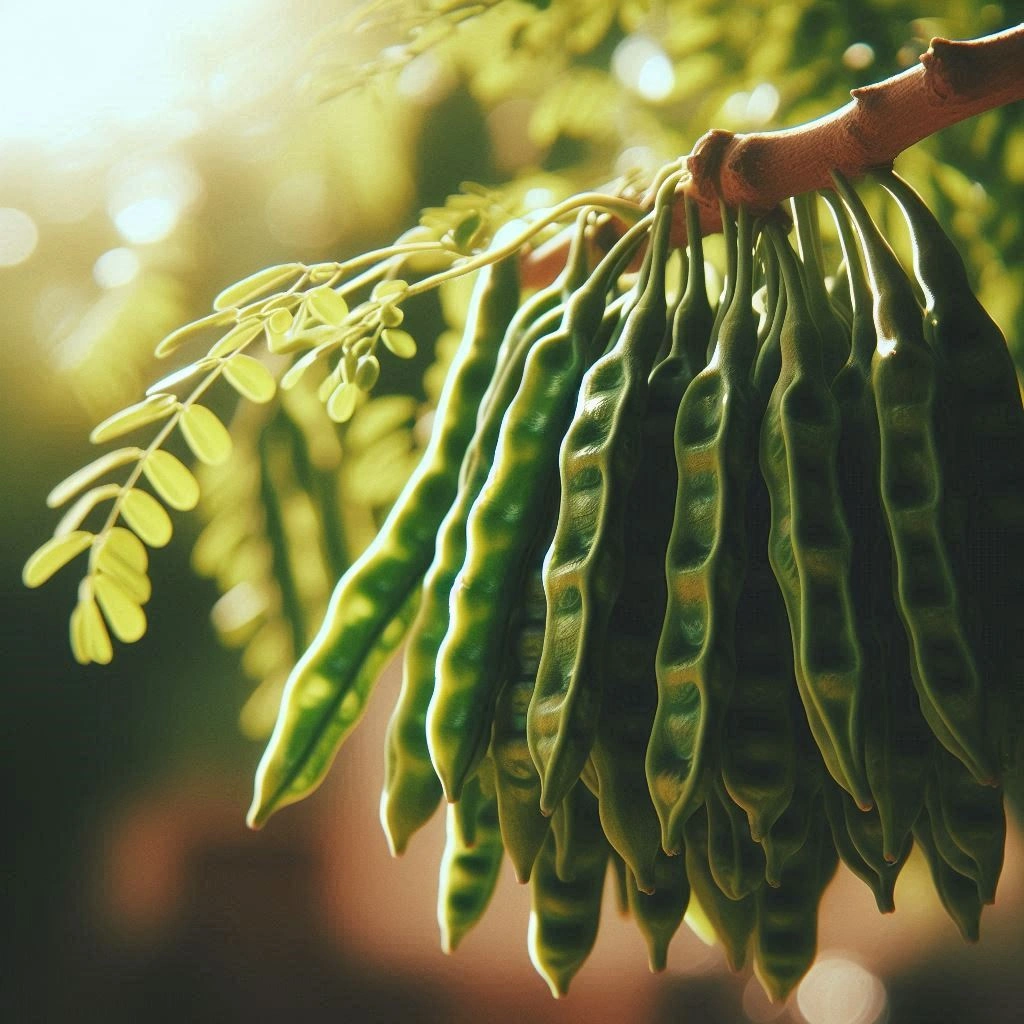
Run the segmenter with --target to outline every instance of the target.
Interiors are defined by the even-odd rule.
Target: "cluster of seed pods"
[[[665,967],[668,944],[689,909],[708,923],[736,969],[749,959],[770,997],[784,999],[813,963],[819,901],[840,860],[872,889],[881,912],[894,910],[894,883],[915,842],[922,848],[941,901],[965,937],[977,938],[982,906],[994,900],[1006,832],[1000,778],[1024,757],[1024,595],[1014,574],[1024,552],[1024,411],[1004,339],[972,293],[959,254],[915,192],[891,172],[879,178],[905,214],[914,246],[916,287],[845,180],[825,195],[843,250],[842,273],[825,275],[814,196],[794,202],[798,250],[779,219],[723,212],[728,267],[717,308],[710,303],[696,208],[685,200],[690,230],[679,288],[667,288],[671,224],[681,173],[665,171],[652,210],[591,267],[582,216],[564,273],[554,285],[521,299],[514,259],[482,271],[423,461],[369,549],[340,581],[321,632],[294,670],[257,782],[253,824],[315,787],[364,708],[379,669],[405,637],[403,686],[388,731],[381,822],[396,854],[447,798],[447,839],[438,898],[444,948],[452,950],[484,912],[507,853],[517,878],[531,887],[529,954],[555,994],[563,994],[595,943],[607,867],[616,868],[624,907],[647,940],[652,970]],[[640,273],[627,271],[644,244]]]

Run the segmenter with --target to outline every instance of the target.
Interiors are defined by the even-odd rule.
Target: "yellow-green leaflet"
[[[91,545],[94,535],[86,531],[75,531],[64,536],[52,538],[39,548],[29,559],[24,567],[22,576],[24,584],[29,587],[38,587],[65,565]]]
[[[78,470],[52,489],[46,500],[47,507],[57,508],[81,490],[110,471],[137,459],[143,454],[142,449],[135,447],[126,447],[105,454]]]
[[[306,297],[306,302],[310,311],[325,324],[336,326],[341,325],[348,314],[348,306],[344,299],[329,286],[321,286],[312,290]]]
[[[121,514],[130,527],[151,547],[161,547],[166,545],[171,538],[173,528],[169,515],[156,499],[146,492],[133,488],[125,494],[122,500]]]
[[[212,346],[208,354],[208,358],[221,358],[237,351],[262,333],[265,326],[261,317],[252,317],[244,320],[235,326]]]
[[[66,512],[55,528],[54,537],[62,537],[73,531],[78,529],[97,504],[110,498],[115,498],[120,494],[121,488],[116,484],[110,483],[93,488],[81,496]]]
[[[196,457],[202,462],[212,465],[220,465],[230,457],[232,446],[230,434],[215,414],[204,406],[192,404],[182,409],[179,421],[179,426],[186,441]]]
[[[155,450],[146,457],[142,465],[143,472],[150,483],[168,505],[179,510],[189,510],[195,507],[199,500],[200,492],[198,481],[189,469],[173,455],[163,450]]]
[[[225,325],[234,321],[236,316],[236,309],[226,309],[208,315],[198,320],[177,329],[165,337],[156,347],[155,354],[158,358],[163,358],[171,354],[192,338],[209,328]]]
[[[133,643],[145,634],[147,624],[144,612],[132,595],[116,577],[100,572],[94,576],[94,588],[98,602],[113,632],[122,642]]]
[[[224,310],[230,307],[242,306],[268,291],[275,290],[306,271],[302,263],[290,263],[263,269],[226,288],[215,297],[213,304],[215,310]]]
[[[276,391],[276,383],[269,369],[256,358],[237,352],[226,361],[223,367],[223,374],[230,384],[244,397],[256,403],[262,404],[271,401]]]
[[[147,424],[166,418],[178,405],[178,399],[172,394],[154,394],[135,404],[112,415],[95,427],[90,435],[90,441],[96,445],[122,435]]]

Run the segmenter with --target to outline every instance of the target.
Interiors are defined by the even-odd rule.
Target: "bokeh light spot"
[[[808,1024],[877,1024],[884,1016],[887,1002],[885,990],[879,978],[858,963],[844,956],[836,955],[819,959],[802,981],[797,991],[797,1007]]]
[[[653,101],[663,100],[670,95],[675,85],[675,74],[673,65],[659,44],[648,36],[632,35],[621,41],[613,53],[612,62],[613,72],[622,84],[646,99]]]
[[[145,244],[157,242],[165,238],[172,232],[178,221],[178,211],[173,201],[168,197],[156,196],[131,203],[114,214],[114,222],[119,232],[126,241],[136,244]]]
[[[0,208],[0,266],[15,266],[28,260],[35,250],[38,243],[39,235],[35,221],[24,211],[14,208]]]
[[[875,60],[875,53],[871,46],[862,42],[858,42],[849,46],[843,53],[842,60],[845,66],[854,70],[863,70],[869,67]]]
[[[96,261],[93,268],[93,278],[99,286],[106,289],[114,289],[130,283],[137,275],[140,269],[140,261],[136,253],[130,249],[123,247],[118,247],[102,254]]]

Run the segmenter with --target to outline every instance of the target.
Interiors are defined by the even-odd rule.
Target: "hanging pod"
[[[469,513],[466,528],[466,558],[450,593],[448,630],[438,651],[436,684],[427,712],[428,746],[435,769],[449,800],[457,799],[463,782],[485,751],[490,735],[490,721],[509,618],[524,568],[523,558],[532,536],[521,525],[535,521],[557,470],[557,446],[571,417],[572,399],[593,354],[592,343],[604,317],[607,296],[650,225],[646,218],[632,227],[604,258],[584,286],[578,288],[567,303],[560,327],[534,344],[527,359],[519,389],[504,415],[489,474]]]
[[[896,198],[909,224],[914,250],[914,271],[925,297],[926,332],[947,382],[945,412],[950,422],[949,441],[943,453],[945,471],[952,474],[964,508],[963,528],[958,540],[965,570],[966,614],[989,705],[989,733],[996,738],[1003,765],[1009,769],[1015,766],[1014,744],[1024,744],[1024,630],[1024,587],[1020,586],[1019,568],[1024,562],[1024,411],[1017,375],[1004,338],[971,289],[964,264],[954,244],[911,186],[889,171],[878,175],[880,183]]]
[[[850,538],[839,499],[836,463],[840,426],[838,410],[823,377],[820,338],[806,299],[796,257],[779,225],[770,222],[766,227],[780,259],[788,302],[781,337],[781,372],[769,400],[761,430],[760,465],[771,500],[770,561],[786,604],[792,638],[795,675],[809,726],[830,774],[865,808],[872,804],[863,766],[863,666],[851,599]]]
[[[896,601],[910,642],[913,677],[923,715],[940,743],[963,761],[981,783],[995,779],[995,764],[987,737],[984,695],[976,663],[970,647],[943,528],[944,493],[953,483],[944,477],[935,435],[936,363],[923,337],[921,314],[908,279],[854,191],[836,174],[835,183],[855,221],[872,286],[877,344],[871,367],[880,439],[880,491],[896,568]]]
[[[528,716],[529,745],[542,779],[542,809],[549,814],[577,780],[594,742],[602,696],[607,625],[621,586],[626,553],[624,544],[625,516],[630,484],[636,472],[649,375],[666,327],[665,272],[674,191],[679,176],[669,176],[656,196],[652,234],[642,269],[636,299],[613,346],[583,376],[575,411],[559,451],[560,504],[555,534],[543,567],[547,608],[544,648]]]
[[[851,524],[851,580],[853,604],[864,667],[864,762],[868,784],[879,815],[886,859],[897,860],[921,808],[933,740],[921,713],[912,678],[910,652],[890,583],[894,568],[880,487],[880,443],[877,411],[872,383],[872,364],[877,346],[870,288],[863,269],[853,228],[841,200],[832,192],[824,193],[839,230],[849,285],[852,340],[849,359],[834,378],[831,388],[839,409],[841,432],[837,460],[839,489],[846,521]]]
[[[666,554],[667,605],[657,653],[658,705],[646,759],[647,778],[661,824],[663,849],[670,854],[680,850],[683,822],[700,805],[707,756],[719,743],[724,709],[733,685],[735,610],[746,567],[746,490],[755,459],[756,404],[749,378],[756,345],[756,323],[751,304],[753,268],[753,227],[748,213],[741,208],[737,237],[738,268],[732,303],[722,318],[710,364],[692,379],[680,404],[674,435],[678,479],[673,524]]]
[[[477,282],[466,328],[439,400],[434,429],[423,458],[391,510],[375,541],[341,578],[334,591],[322,627],[289,677],[273,734],[257,770],[254,796],[248,819],[251,825],[260,826],[275,809],[302,798],[322,781],[341,742],[359,720],[374,681],[407,629],[411,601],[418,600],[417,587],[432,558],[437,530],[456,495],[460,465],[474,430],[477,409],[491,379],[500,342],[518,302],[518,272],[507,260],[484,270]]]

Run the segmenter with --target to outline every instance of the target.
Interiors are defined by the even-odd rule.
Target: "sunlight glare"
[[[38,243],[39,235],[35,220],[23,211],[13,208],[0,208],[0,267],[16,266],[28,260],[35,250]]]
[[[94,144],[96,139],[139,124],[151,128],[173,119],[202,95],[205,85],[222,52],[237,48],[239,33],[256,25],[267,0],[177,0],[172,4],[127,0],[92,0],[87,5],[70,0],[48,2],[0,6],[0,94],[17,99],[0,107],[0,139],[60,146]]]

